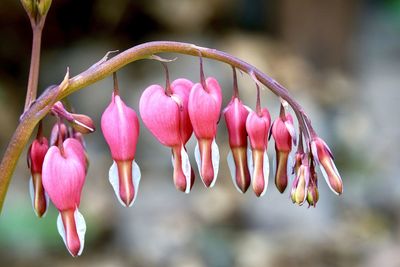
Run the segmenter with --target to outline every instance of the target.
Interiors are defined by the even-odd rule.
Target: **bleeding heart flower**
[[[247,141],[246,122],[249,112],[249,108],[242,104],[241,100],[237,97],[233,97],[229,104],[223,111],[228,131],[229,139],[229,143],[231,150],[228,154],[227,161],[228,159],[228,165],[230,169],[232,179],[236,188],[237,188],[239,192],[245,193],[249,186],[251,181],[247,161]]]
[[[257,104],[257,112],[251,111],[247,118],[246,125],[246,130],[249,137],[252,153],[252,161],[250,165],[253,190],[258,197],[263,196],[267,190],[269,171],[269,162],[267,152],[267,147],[268,143],[267,139],[271,121],[270,114],[266,108],[261,109]]]
[[[326,143],[322,139],[318,137],[313,137],[311,143],[311,147],[312,153],[314,158],[318,164],[323,175],[328,185],[333,192],[338,195],[342,194],[343,190],[343,183],[339,173],[334,163],[333,159],[333,155]]]
[[[173,178],[176,188],[184,192],[189,193],[194,181],[194,174],[190,165],[189,158],[186,151],[185,145],[192,135],[193,129],[189,119],[188,108],[188,102],[189,96],[193,83],[186,79],[177,79],[170,85],[167,77],[167,84],[166,89],[159,85],[152,85],[145,89],[140,99],[139,109],[143,121],[146,126],[158,141],[165,146],[171,147],[172,151],[172,157],[174,169]]]
[[[29,148],[27,156],[28,166],[31,172],[31,176],[29,180],[29,189],[32,202],[32,206],[37,216],[40,217],[44,216],[47,210],[48,206],[48,196],[45,191],[42,184],[42,167],[44,159],[49,147],[48,142],[46,137],[42,136],[42,127],[40,122],[37,138],[33,142]]]
[[[78,209],[80,204],[81,193],[85,180],[85,162],[82,156],[84,152],[81,144],[76,139],[68,138],[59,146],[53,146],[48,150],[43,163],[43,186],[48,194],[55,207],[59,210],[60,214],[57,220],[57,227],[59,232],[62,237],[67,248],[73,257],[78,256],[82,253],[84,246],[84,237],[86,230],[86,226],[84,218]]]
[[[272,135],[275,141],[276,160],[275,171],[275,183],[277,188],[279,192],[283,193],[287,186],[288,180],[288,173],[291,173],[288,170],[288,162],[291,150],[292,150],[292,142],[296,142],[296,136],[293,124],[293,117],[289,114],[285,114],[284,108],[281,104],[280,116],[273,122],[272,129]]]
[[[217,131],[217,125],[220,115],[222,100],[221,88],[215,78],[209,77],[204,82],[195,84],[190,92],[188,108],[190,120],[196,137],[198,141],[195,150],[195,157],[203,183],[208,187],[212,187],[215,183],[217,177],[219,165],[219,151],[215,139]]]
[[[113,92],[111,102],[104,112],[101,119],[101,126],[103,134],[111,152],[112,157],[114,161],[109,171],[109,180],[112,186],[118,199],[123,206],[130,207],[135,200],[137,195],[141,173],[139,167],[134,160],[135,158],[136,147],[139,135],[139,122],[136,114],[134,110],[125,105],[119,95]]]

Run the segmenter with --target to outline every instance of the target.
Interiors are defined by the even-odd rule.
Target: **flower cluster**
[[[29,182],[33,208],[38,217],[42,217],[46,213],[48,206],[49,198],[60,213],[57,220],[57,229],[71,255],[76,256],[82,253],[84,246],[84,237],[86,230],[85,220],[79,210],[82,189],[84,184],[88,166],[88,160],[85,149],[85,146],[82,134],[86,134],[95,130],[92,120],[87,115],[71,113],[66,110],[61,102],[57,102],[51,109],[52,114],[57,117],[57,123],[53,126],[50,139],[50,148],[47,139],[43,135],[41,122],[38,130],[38,134],[28,150],[28,167],[30,168],[32,177]],[[64,120],[70,123],[68,127],[62,122]]]
[[[317,136],[309,123],[305,126],[299,122],[299,134],[297,139],[293,118],[286,109],[286,102],[282,101],[279,115],[272,123],[270,114],[267,108],[261,107],[260,86],[256,77],[250,74],[255,81],[257,92],[255,111],[244,105],[239,96],[236,71],[233,67],[233,96],[221,113],[222,101],[222,90],[217,80],[212,77],[205,77],[200,56],[200,82],[194,83],[187,79],[179,78],[170,83],[168,71],[165,62],[166,78],[166,87],[155,84],[146,88],[140,98],[139,111],[144,124],[153,136],[163,145],[171,149],[173,172],[173,182],[178,190],[189,194],[195,180],[195,173],[190,163],[186,145],[193,133],[197,140],[194,155],[200,177],[206,187],[214,187],[218,174],[220,155],[216,140],[217,126],[223,113],[228,133],[230,150],[227,160],[234,186],[240,193],[245,193],[251,185],[256,196],[261,197],[266,193],[269,176],[268,140],[272,137],[275,142],[275,159],[273,165],[275,184],[279,192],[283,193],[291,181],[290,199],[299,206],[307,201],[309,205],[315,207],[319,197],[317,176],[315,166],[318,165],[330,188],[337,194],[341,194],[343,190],[342,180],[334,164],[332,154],[325,142]],[[69,252],[74,256],[80,255],[83,249],[86,226],[84,218],[78,209],[88,167],[88,161],[82,134],[87,134],[95,130],[92,120],[88,116],[67,111],[61,102],[57,102],[51,110],[58,120],[51,133],[50,148],[40,126],[36,137],[28,151],[28,165],[31,170],[30,188],[34,210],[39,217],[44,215],[48,207],[48,197],[60,213],[57,222],[58,231],[62,237]],[[140,169],[135,160],[136,150],[140,129],[138,117],[135,111],[126,105],[120,96],[116,75],[114,72],[114,87],[110,103],[101,117],[101,129],[110,150],[113,163],[109,171],[109,179],[118,200],[124,207],[130,207],[137,197],[141,175]],[[304,113],[295,114],[300,121],[308,119]],[[62,122],[67,121],[69,126]]]

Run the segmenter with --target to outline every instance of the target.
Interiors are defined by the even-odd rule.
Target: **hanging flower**
[[[215,184],[219,167],[219,152],[218,147],[215,141],[217,130],[217,126],[220,116],[222,101],[222,94],[221,89],[216,79],[212,77],[205,79],[201,59],[200,64],[200,72],[201,82],[194,85],[190,93],[188,107],[190,120],[196,137],[198,141],[195,150],[195,156],[201,178],[206,187],[211,187]]]
[[[48,150],[43,163],[43,185],[51,200],[60,213],[57,220],[57,228],[67,248],[72,256],[80,256],[84,247],[84,237],[86,230],[86,226],[85,221],[82,215],[78,210],[80,203],[82,188],[85,181],[85,163],[83,147],[78,141],[72,138],[68,138],[63,143],[59,143],[59,146],[53,146]]]
[[[42,124],[40,121],[39,126],[38,133],[35,139],[29,147],[27,156],[28,166],[31,172],[31,176],[29,182],[29,189],[32,202],[32,206],[37,216],[40,217],[44,216],[47,210],[48,206],[48,196],[45,191],[42,184],[42,167],[45,156],[49,148],[47,138],[42,135]]]
[[[322,139],[318,137],[314,137],[311,142],[311,147],[312,153],[314,158],[318,164],[323,175],[328,185],[333,192],[338,195],[342,194],[343,190],[343,183],[339,173],[334,163],[333,159],[333,155],[326,143]]]
[[[311,159],[310,168],[310,180],[308,185],[307,194],[307,201],[310,207],[311,206],[316,207],[316,203],[317,203],[319,199],[318,184],[317,174],[315,170],[314,161],[315,160]]]
[[[293,119],[290,114],[286,114],[283,106],[281,104],[280,115],[273,123],[272,128],[272,135],[275,141],[276,160],[275,171],[275,183],[278,190],[282,193],[284,192],[287,186],[288,180],[288,173],[290,173],[290,170],[288,170],[288,163],[289,155],[292,149],[292,142],[295,142],[295,132],[293,124]]]
[[[134,110],[125,105],[118,93],[117,84],[112,95],[111,102],[102,115],[101,120],[101,126],[104,137],[110,149],[112,157],[114,161],[109,171],[109,180],[113,188],[118,199],[123,206],[130,207],[136,198],[138,190],[141,175],[139,167],[135,161],[136,146],[139,136],[139,122],[136,114]],[[114,74],[114,81],[116,85],[116,77]]]
[[[227,106],[223,111],[228,131],[229,143],[231,150],[228,154],[227,160],[233,182],[236,188],[239,192],[246,193],[251,181],[247,161],[247,141],[246,122],[249,112],[249,108],[245,106],[239,98],[236,73],[235,69],[233,69],[234,79],[234,94],[231,100]]]
[[[189,96],[193,83],[186,79],[177,79],[170,85],[167,71],[167,82],[166,89],[159,85],[152,85],[145,89],[140,99],[140,114],[144,123],[156,139],[162,144],[171,148],[173,165],[174,169],[173,176],[174,183],[177,189],[189,194],[194,181],[194,176],[186,150],[185,145],[191,136],[193,131],[188,112],[188,102]]]
[[[310,168],[309,166],[307,156],[303,155],[301,164],[298,168],[296,173],[296,177],[293,182],[291,190],[291,198],[293,202],[299,205],[303,205],[305,201],[308,194],[308,190],[310,178]]]
[[[246,130],[249,137],[252,154],[252,161],[250,165],[251,173],[252,184],[253,190],[258,197],[263,196],[267,190],[269,173],[269,162],[267,153],[268,139],[267,139],[269,130],[270,128],[271,120],[269,111],[265,108],[261,108],[260,101],[260,89],[257,83],[257,98],[256,111],[251,111],[247,118],[246,123]]]

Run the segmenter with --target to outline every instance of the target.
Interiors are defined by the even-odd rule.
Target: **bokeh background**
[[[28,171],[24,154],[18,163],[0,219],[0,266],[158,266],[191,267],[214,266],[222,267],[285,266],[400,266],[400,223],[399,148],[400,130],[398,122],[400,94],[400,0],[328,0],[324,1],[266,0],[122,0],[106,1],[53,0],[44,32],[39,91],[62,80],[68,66],[73,76],[88,68],[110,50],[123,50],[139,43],[154,40],[173,40],[189,42],[226,51],[256,66],[286,86],[309,114],[317,131],[328,142],[336,157],[336,162],[344,181],[344,194],[339,197],[330,192],[324,181],[320,179],[320,199],[316,209],[292,205],[287,191],[281,196],[274,187],[272,178],[265,198],[257,199],[251,191],[240,195],[233,187],[225,159],[229,147],[224,120],[220,121],[217,141],[221,151],[220,173],[215,187],[207,190],[198,178],[190,195],[178,192],[173,185],[169,150],[159,144],[142,125],[136,159],[142,170],[142,180],[138,197],[132,209],[121,208],[107,179],[111,158],[100,130],[99,118],[110,99],[112,80],[108,78],[74,94],[69,99],[76,111],[90,115],[95,121],[99,131],[86,137],[90,166],[80,208],[87,221],[86,247],[82,256],[77,259],[71,258],[56,230],[56,210],[52,205],[45,219],[37,219],[32,210],[28,190]],[[0,3],[0,150],[3,154],[23,108],[29,65],[31,38],[29,22],[19,1],[5,0]],[[164,73],[160,64],[153,61],[141,61],[129,65],[119,72],[121,95],[137,111],[140,94],[149,84],[157,83],[164,84]],[[199,77],[198,58],[178,54],[178,59],[169,65],[171,78],[184,77],[197,81]],[[223,88],[225,106],[230,98],[232,87],[231,69],[227,65],[205,59],[205,73],[217,77]],[[255,85],[246,75],[239,75],[239,90],[244,102],[251,107],[255,106]],[[278,114],[279,100],[266,90],[262,95],[262,104],[270,109],[273,118]],[[50,117],[44,122],[48,132],[55,119]],[[270,163],[273,157],[273,140],[269,148]],[[193,136],[188,148],[192,152],[195,141]],[[164,57],[177,57],[164,53]]]

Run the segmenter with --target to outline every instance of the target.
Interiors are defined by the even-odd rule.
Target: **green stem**
[[[253,66],[243,61],[224,52],[213,49],[206,48],[187,43],[163,41],[145,43],[131,48],[119,54],[108,60],[104,60],[97,63],[83,72],[70,79],[65,86],[56,86],[45,91],[25,113],[22,117],[20,122],[6,150],[0,166],[0,213],[3,205],[4,200],[12,174],[22,151],[26,145],[36,125],[48,112],[53,104],[74,92],[105,78],[119,69],[130,63],[141,59],[145,59],[154,54],[168,52],[197,56],[201,53],[201,56],[223,62],[247,73],[253,73],[257,79],[274,93],[288,102],[292,107],[297,117],[303,131],[307,131],[306,123],[303,119],[303,109],[290,95],[286,88]]]

